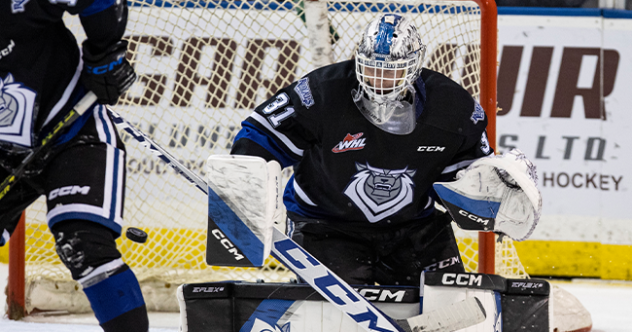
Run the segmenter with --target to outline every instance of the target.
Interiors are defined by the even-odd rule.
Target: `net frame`
[[[488,135],[491,147],[495,149],[496,133],[496,68],[497,34],[496,18],[497,14],[496,6],[494,0],[474,0],[478,5],[481,14],[480,25],[480,50],[476,56],[480,67],[477,91],[471,91],[473,95],[479,99],[487,114],[489,120],[488,127]],[[24,294],[24,264],[29,258],[24,255],[25,248],[20,248],[20,243],[27,243],[27,248],[36,246],[42,251],[51,251],[51,244],[40,244],[42,238],[47,232],[46,224],[29,228],[28,234],[25,235],[24,222],[21,229],[17,229],[13,236],[14,241],[10,241],[11,261],[9,279],[9,296],[8,300],[10,312],[19,312],[23,308],[33,304],[25,303],[24,296],[20,294],[20,288]],[[503,270],[508,262],[502,261],[495,262],[496,251],[514,251],[513,257],[517,257],[514,250],[510,244],[495,247],[496,236],[490,233],[480,233],[478,237],[478,251],[475,246],[467,242],[476,240],[466,236],[459,245],[465,247],[464,251],[471,250],[471,258],[478,261],[478,271],[482,273],[494,273],[496,269],[502,275],[515,275],[516,271],[507,271]],[[184,51],[180,61],[188,62],[188,67],[176,70],[182,75],[175,77],[177,88],[186,96],[186,94],[195,95],[197,91],[190,90],[191,79],[186,79],[192,77],[199,82],[205,79],[196,71],[201,61],[200,56],[195,52],[199,51],[199,43],[204,42],[209,44],[209,40],[203,40],[192,38],[185,47],[190,47],[190,52]],[[341,1],[325,1],[305,1],[304,6],[325,6],[326,10],[355,6],[355,9],[374,6],[384,9],[394,6],[406,6],[420,2],[407,0],[398,1],[396,5],[393,1],[388,2],[377,0]],[[150,87],[151,94],[146,94],[147,88],[143,92],[143,97],[140,102],[131,98],[126,101],[130,104],[139,103],[145,107],[161,97],[161,93],[165,88],[163,77],[149,75],[140,77],[146,87]],[[245,2],[239,1],[227,2],[223,1],[215,2],[180,2],[154,1],[154,4],[164,5],[174,11],[182,11],[186,17],[187,8],[197,8],[203,4],[209,6],[208,8],[218,8],[222,6],[236,8]],[[133,254],[129,259],[143,261],[151,268],[152,260],[142,257],[158,256],[177,261],[182,258],[175,253],[164,250],[157,252],[152,252],[136,244],[127,243],[123,245]],[[141,48],[143,44],[164,45],[153,52],[168,52],[171,46],[167,45],[169,39],[169,35],[149,40],[143,40],[141,35],[137,40],[130,38],[130,50]],[[326,50],[326,46],[322,51],[312,53],[312,62],[315,67],[331,62],[338,51],[332,49]],[[316,49],[321,46],[330,44],[332,36],[331,31],[324,32],[322,28],[319,35],[317,30],[310,39],[311,47]],[[250,279],[255,278],[268,279],[270,273],[286,273],[283,268],[271,261],[268,266],[272,268],[267,271],[253,270]],[[214,143],[215,147],[226,146],[233,136],[229,133],[223,133],[219,131],[215,131],[206,138],[211,141],[216,134]],[[259,5],[268,5],[273,9],[286,9],[294,5],[290,2],[275,4],[269,1],[248,2],[255,8]],[[178,283],[177,272],[170,278],[168,273],[165,279],[153,280],[150,276],[146,282],[166,285]],[[195,235],[202,233],[199,229],[181,234],[180,239],[190,239],[194,241],[202,242],[203,240]],[[229,52],[215,53],[215,59],[218,63],[234,61]],[[291,59],[293,55],[291,48],[296,46],[285,44],[280,46],[279,54],[286,52],[286,59]],[[220,80],[225,77],[216,67],[211,69],[213,77],[221,77],[214,83],[227,85],[227,80]],[[29,219],[40,219],[45,218],[45,212],[29,209]],[[178,148],[182,143],[182,137],[172,136],[168,145],[172,148]],[[193,159],[184,161],[195,171],[199,171],[203,165]],[[68,274],[63,265],[57,264],[55,271],[49,271],[49,275]],[[314,19],[309,17],[316,11],[307,11],[303,13],[306,18],[304,22],[307,26],[314,25]],[[268,86],[277,86],[291,82],[280,80],[276,76],[269,79],[274,83],[268,83]],[[224,40],[214,41],[216,48],[230,48],[230,42]],[[149,126],[141,129],[151,135],[158,128],[152,128],[152,120],[148,120]],[[459,3],[467,1],[442,1],[438,0],[426,2],[445,5],[452,3]],[[186,98],[171,98],[172,104],[186,104]],[[216,105],[221,102],[221,98],[211,99],[207,98],[206,105]],[[136,166],[131,166],[132,168],[137,167],[140,172],[148,163],[152,163],[150,156],[142,161],[147,164],[140,168],[141,162]],[[439,65],[450,65],[450,59],[437,59]],[[237,103],[242,103],[241,107],[246,109],[251,108],[246,100],[238,100]],[[126,203],[126,209],[144,209],[144,206],[129,206],[130,203]],[[145,65],[144,60],[131,58],[133,64],[135,60],[137,65]],[[197,252],[187,253],[188,256],[203,256],[202,252],[198,250]],[[158,16],[154,16],[150,13],[147,17],[147,21],[156,20]],[[143,268],[133,267],[136,273],[142,275]],[[184,180],[174,188],[182,188],[187,185]],[[252,48],[247,51],[255,55],[260,49]],[[226,124],[228,119],[217,119],[217,123]],[[262,47],[275,47],[279,45],[271,45],[264,42]],[[461,80],[474,80],[474,77],[470,78],[464,75]],[[207,15],[208,22],[212,22],[214,17]],[[181,22],[172,22],[175,29]],[[153,164],[152,169],[159,169],[158,164]],[[243,22],[247,15],[237,18]],[[53,287],[59,287],[56,281],[53,281]],[[146,192],[141,194],[148,197],[151,193]],[[520,275],[525,271],[523,267],[521,271],[516,272]],[[71,283],[67,286],[72,288],[77,286]],[[226,268],[217,268],[220,273]],[[148,308],[152,310],[152,305],[148,302]],[[9,317],[16,317],[14,313],[10,313]],[[354,49],[345,51],[352,54]],[[229,132],[233,132],[238,128],[233,128]],[[151,66],[151,59],[146,65]],[[167,210],[175,208],[166,206]],[[245,119],[246,113],[240,116]],[[164,300],[159,298],[156,303]],[[34,291],[29,287],[28,292]],[[134,121],[133,117],[127,119]],[[169,233],[172,230],[164,230]],[[150,237],[154,235],[150,231]],[[128,162],[128,172],[130,167]],[[245,68],[249,70],[253,68]],[[135,256],[139,256],[138,260]]]

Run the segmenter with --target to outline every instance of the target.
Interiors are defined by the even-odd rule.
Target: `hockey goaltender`
[[[280,178],[280,169],[292,167],[294,172],[283,192],[283,213],[269,213],[270,219],[286,221],[285,233],[307,252],[305,262],[295,257],[296,267],[312,261],[311,255],[392,318],[400,319],[441,310],[467,298],[477,298],[485,314],[483,321],[462,331],[590,331],[592,323],[586,310],[569,294],[543,280],[529,279],[506,279],[500,276],[466,273],[451,225],[452,220],[464,230],[494,232],[521,242],[529,237],[539,221],[542,199],[536,185],[537,171],[531,161],[517,149],[496,157],[486,136],[487,118],[482,107],[465,89],[441,73],[422,67],[426,47],[414,24],[408,18],[395,14],[381,14],[366,26],[353,59],[319,68],[279,91],[256,109],[242,124],[229,158],[209,158],[209,186],[221,187],[228,183],[248,197],[279,198],[274,195],[253,195],[248,186],[258,176],[263,182]],[[376,329],[354,315],[344,316],[338,309],[354,296],[343,287],[322,287],[319,294],[300,279],[298,284],[255,284],[232,282],[183,285],[179,290],[183,331],[202,331],[214,325],[213,331],[350,331]],[[253,158],[268,164],[270,169],[260,175],[243,173],[249,179],[225,179]],[[447,326],[466,312],[453,312],[438,320],[438,331],[448,331]],[[340,303],[323,303],[322,293],[331,301]],[[276,188],[275,183],[259,187]],[[418,326],[415,331],[428,331]],[[319,283],[309,279],[312,286]]]

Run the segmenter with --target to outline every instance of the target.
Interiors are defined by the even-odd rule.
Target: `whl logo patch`
[[[374,223],[396,213],[413,201],[414,188],[415,186],[412,178],[415,174],[417,170],[408,170],[407,167],[403,169],[392,170],[373,167],[368,164],[362,164],[356,163],[357,172],[343,193],[349,197],[364,214],[370,223]]]
[[[343,140],[336,145],[331,151],[335,153],[340,153],[348,151],[356,150],[360,150],[364,148],[366,144],[365,145],[366,138],[361,138],[364,134],[361,132],[356,134],[352,135],[348,133]]]

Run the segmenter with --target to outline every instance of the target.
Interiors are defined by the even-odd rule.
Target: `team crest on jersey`
[[[294,90],[298,95],[302,103],[307,109],[315,104],[309,85],[309,79],[306,77],[299,80],[294,88]]]
[[[255,319],[253,326],[250,332],[290,332],[290,322],[289,322],[282,326],[281,327],[277,326],[272,326],[267,323],[266,322],[259,319]]]
[[[348,132],[343,140],[336,145],[331,151],[335,153],[340,153],[348,151],[359,150],[363,149],[366,144],[366,138],[361,138],[364,134],[361,132],[356,134],[352,135]]]
[[[475,125],[476,123],[477,125],[478,121],[483,120],[485,115],[484,110],[480,104],[476,101],[474,101],[475,105],[475,108],[470,118]]]
[[[409,170],[407,167],[403,169],[393,170],[372,167],[368,163],[364,164],[356,163],[356,168],[359,172],[354,175],[352,180],[343,193],[349,197],[364,214],[370,223],[376,222],[396,213],[408,204],[412,203],[415,185],[412,179],[417,170]]]
[[[29,89],[19,82],[15,82],[12,75],[8,74],[4,79],[0,78],[0,140],[27,146],[31,146],[31,136],[30,130],[32,115],[32,111],[36,93]]]

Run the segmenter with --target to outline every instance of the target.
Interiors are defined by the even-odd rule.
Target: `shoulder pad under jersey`
[[[352,60],[332,64],[319,68],[309,73],[291,85],[288,90],[294,106],[298,108],[307,108],[311,110],[323,110],[334,109],[333,105],[343,105],[347,102],[352,102],[352,97],[351,90],[357,87],[357,80],[355,74],[355,62]]]
[[[426,102],[420,120],[426,124],[448,131],[465,135],[469,135],[479,133],[486,128],[487,120],[484,111],[480,104],[472,98],[469,92],[451,79],[440,73],[424,68],[420,79],[424,80],[426,92]]]

